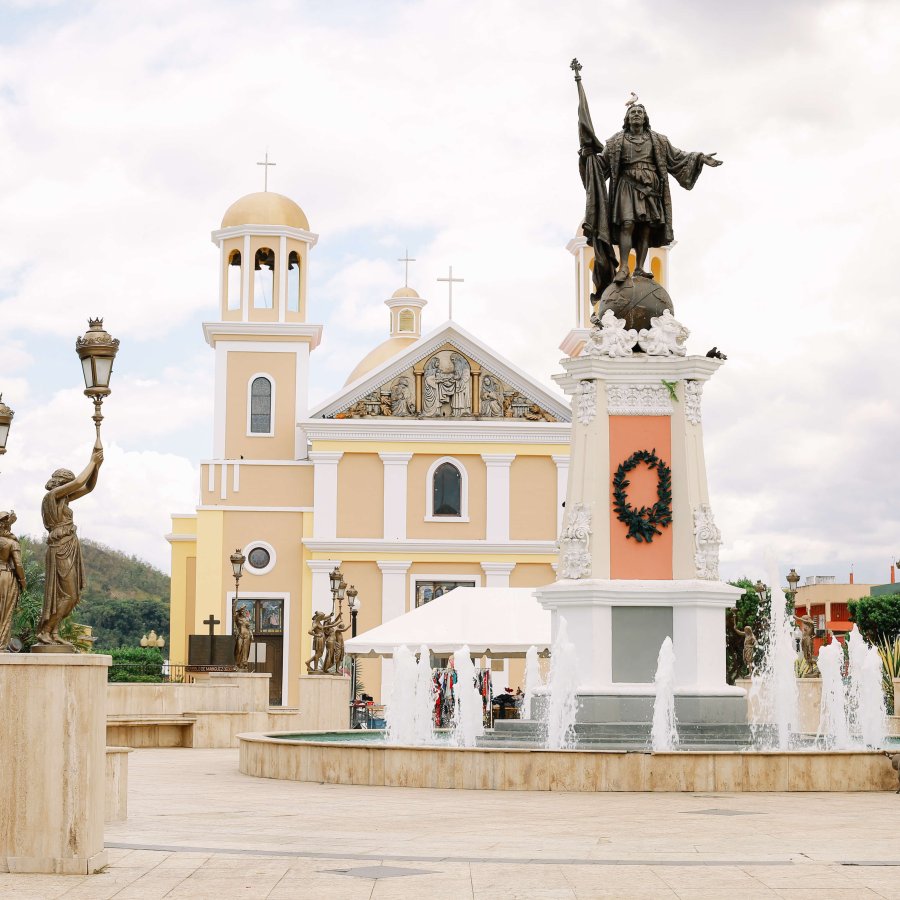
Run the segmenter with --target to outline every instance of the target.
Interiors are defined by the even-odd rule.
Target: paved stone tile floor
[[[745,898],[900,900],[900,798],[893,793],[821,794],[605,794],[451,791],[293,783],[241,776],[237,750],[137,750],[130,755],[129,819],[106,828],[110,867],[91,877],[0,874],[0,898],[39,900],[145,900],[189,898],[278,900],[346,898],[364,900],[494,900],[544,898],[679,898],[683,900],[741,900]]]

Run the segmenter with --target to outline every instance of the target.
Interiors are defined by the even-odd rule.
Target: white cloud
[[[691,328],[693,353],[718,343],[732,358],[707,389],[705,418],[713,507],[729,543],[722,556],[735,573],[751,567],[770,543],[787,563],[843,571],[850,558],[865,578],[882,579],[900,521],[893,472],[897,434],[891,361],[900,342],[892,264],[893,221],[900,197],[894,162],[898,125],[890,113],[900,65],[900,8],[879,2],[729,4],[630,2],[532,4],[497,2],[348,3],[330,14],[314,3],[159,2],[138,7],[105,0],[55,19],[45,11],[0,56],[0,310],[11,349],[0,359],[0,386],[18,413],[5,473],[30,402],[52,396],[46,411],[33,411],[34,447],[83,428],[86,399],[59,395],[40,362],[40,341],[77,334],[86,315],[102,313],[123,344],[120,371],[161,385],[143,404],[109,401],[109,439],[135,455],[153,439],[167,441],[183,468],[209,430],[210,362],[184,361],[186,346],[210,357],[196,329],[198,319],[215,317],[216,256],[207,236],[234,197],[259,187],[258,161],[267,147],[276,163],[269,185],[301,202],[321,239],[311,258],[311,317],[326,324],[326,339],[312,359],[312,397],[331,395],[361,355],[388,335],[383,299],[402,281],[395,248],[411,248],[411,284],[427,299],[425,330],[445,319],[446,287],[433,281],[450,264],[467,281],[454,292],[455,319],[548,384],[572,315],[572,261],[563,248],[584,208],[576,164],[576,96],[567,61],[578,54],[599,134],[617,131],[628,91],[638,90],[656,127],[685,149],[718,150],[726,165],[704,174],[690,195],[673,186],[677,247],[672,254],[672,291],[679,317]],[[80,409],[69,433],[49,411]],[[144,539],[152,542],[163,526],[148,512]],[[189,508],[197,485],[191,483],[171,508]],[[161,358],[175,374],[156,374]]]

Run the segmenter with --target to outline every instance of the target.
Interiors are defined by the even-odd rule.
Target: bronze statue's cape
[[[666,246],[674,240],[671,197],[667,174],[671,174],[682,187],[688,190],[692,189],[698,178],[703,167],[702,154],[698,152],[686,153],[674,147],[665,135],[650,130],[655,166],[659,175],[664,221],[658,225],[651,226],[649,247]],[[614,205],[620,174],[620,163],[624,133],[620,131],[607,140],[606,148],[602,150],[599,160],[605,175],[610,179],[609,194]],[[611,221],[609,233],[614,243],[618,244],[618,227]]]
[[[586,195],[586,206],[582,231],[594,250],[593,280],[597,299],[611,282],[618,265],[611,237],[611,215],[605,180],[608,175],[601,157],[603,145],[596,137],[591,120],[587,100],[580,77],[576,76],[579,99],[578,117],[579,127],[579,142],[581,150],[579,157],[579,169]]]

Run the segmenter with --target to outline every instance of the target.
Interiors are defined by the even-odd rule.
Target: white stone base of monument
[[[350,678],[346,676],[324,675],[299,675],[299,691],[298,714],[301,731],[340,731],[349,729]]]
[[[676,658],[675,671],[676,714],[682,722],[735,724],[746,722],[746,694],[743,689],[726,684],[725,625],[726,608],[734,607],[743,590],[723,583],[697,579],[667,581],[637,580],[580,579],[558,581],[534,591],[543,608],[551,610],[554,639],[560,618],[566,619],[568,639],[574,646],[579,670],[579,722],[638,722],[651,720],[654,695],[653,681],[660,647],[667,635],[672,638]]]
[[[106,688],[110,656],[87,654],[21,654],[0,654],[0,703],[7,721],[0,731],[0,744],[5,802],[0,807],[0,871],[19,873],[92,874],[108,864],[104,843],[104,820],[106,785]]]

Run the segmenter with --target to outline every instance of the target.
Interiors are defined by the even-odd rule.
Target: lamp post
[[[357,631],[357,616],[361,603],[358,597],[358,592],[352,584],[347,591],[347,600],[350,611],[351,619],[351,639],[356,637]],[[357,660],[355,655],[351,655],[351,729],[353,725],[352,714],[353,705],[356,703],[357,683]]]
[[[234,604],[236,608],[239,592],[239,582],[242,575],[242,570],[246,560],[244,555],[238,547],[229,557],[233,572],[233,576],[235,580],[235,591]]]
[[[76,340],[76,351],[81,361],[85,383],[85,395],[92,399],[94,406],[93,419],[96,431],[95,447],[100,449],[100,426],[103,418],[101,410],[102,402],[111,392],[109,385],[114,361],[119,347],[119,340],[111,337],[103,328],[103,318],[89,319],[89,329],[84,335]]]
[[[155,630],[151,630],[148,635],[143,636],[140,641],[140,646],[145,648],[150,647],[155,647],[161,649],[165,646],[165,638],[156,634]]]
[[[794,604],[800,577],[793,566],[786,577],[786,580],[789,585],[789,589],[786,593],[787,598],[792,605]]]
[[[2,402],[2,394],[0,394],[0,455],[6,454],[6,445],[14,413],[12,409]]]

